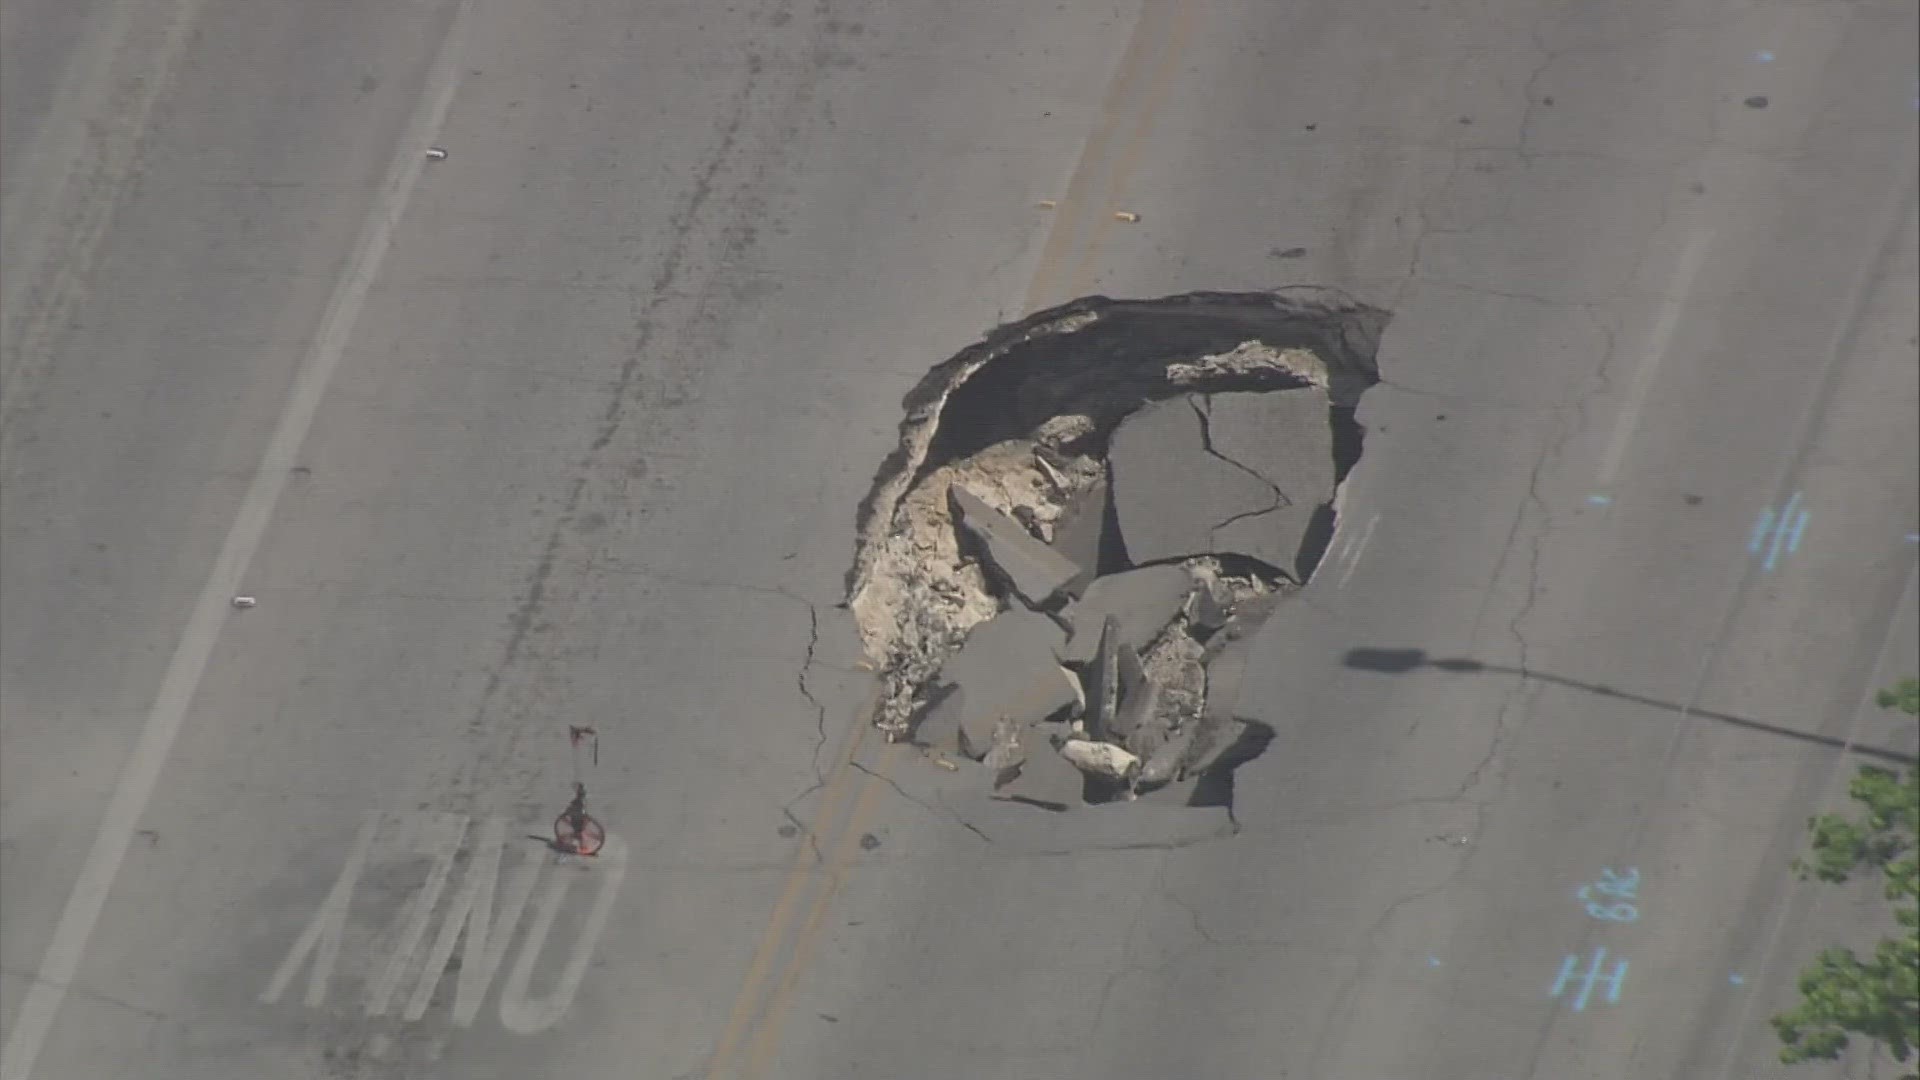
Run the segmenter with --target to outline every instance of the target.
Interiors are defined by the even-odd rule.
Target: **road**
[[[1833,803],[1850,765],[1909,755],[1912,736],[1862,712],[1862,696],[1913,658],[1915,556],[1915,10],[1905,3],[1089,2],[423,3],[23,2],[6,9],[0,572],[0,1006],[6,1078],[664,1077],[1787,1078],[1765,1022],[1833,921],[1784,871],[1810,809]],[[927,802],[925,765],[858,735],[869,688],[842,596],[855,518],[916,378],[996,324],[1085,293],[1132,296],[1327,283],[1393,312],[1336,541],[1314,583],[1270,622],[1241,700],[1277,737],[1237,778],[1233,836],[1132,845],[1060,828],[1042,845]],[[553,859],[532,841],[567,797],[570,722],[600,729],[592,805],[614,834],[598,863]],[[1626,880],[1633,909],[1584,910],[1580,886]]]

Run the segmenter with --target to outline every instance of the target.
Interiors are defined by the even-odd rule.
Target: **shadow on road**
[[[1844,739],[1796,730],[1740,716],[1681,705],[1596,684],[1536,671],[1525,671],[1509,666],[1488,664],[1467,658],[1431,658],[1421,649],[1361,647],[1349,650],[1343,661],[1348,668],[1387,674],[1403,674],[1425,668],[1458,673],[1488,672],[1520,675],[1526,678],[1560,685],[1598,695],[1636,703],[1671,712],[1706,718],[1736,726],[1769,733],[1804,742],[1842,749],[1865,756],[1910,766],[1920,762],[1916,755],[1879,747],[1847,743]]]

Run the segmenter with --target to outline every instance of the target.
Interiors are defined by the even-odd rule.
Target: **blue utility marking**
[[[1428,967],[1437,968],[1441,966],[1441,962],[1437,957],[1429,956],[1427,960]]]
[[[1744,977],[1737,973],[1729,974],[1729,981],[1731,985],[1739,986],[1744,984]]]
[[[1920,543],[1920,533],[1908,533],[1905,537],[1906,542],[1911,543]]]
[[[1764,63],[1771,62],[1775,59],[1775,55],[1770,51],[1763,50],[1756,53],[1754,57],[1756,61]]]
[[[1584,903],[1586,912],[1593,918],[1614,922],[1629,923],[1637,921],[1639,913],[1635,903],[1640,877],[1637,867],[1629,867],[1623,872],[1617,872],[1610,867],[1603,867],[1598,880],[1581,886],[1576,893],[1577,899]]]
[[[1628,967],[1628,961],[1624,959],[1616,960],[1611,976],[1603,974],[1602,970],[1606,960],[1606,948],[1597,946],[1571,1005],[1574,1012],[1584,1011],[1595,985],[1604,981],[1607,985],[1605,999],[1608,1004],[1617,1004]],[[1569,953],[1564,959],[1549,995],[1552,998],[1560,998],[1567,990],[1570,982],[1575,978],[1581,957]]]
[[[1792,555],[1798,549],[1811,512],[1799,508],[1803,493],[1796,492],[1778,512],[1769,507],[1762,510],[1751,532],[1747,549],[1750,555],[1758,555],[1765,551],[1764,571],[1772,572],[1782,555]]]
[[[1587,501],[1593,505],[1605,505],[1609,504],[1611,500],[1609,496],[1596,494],[1589,496]]]

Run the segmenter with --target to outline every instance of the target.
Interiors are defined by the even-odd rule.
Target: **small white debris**
[[[257,599],[249,595],[237,595],[232,600],[232,607],[239,609],[251,609],[257,605]]]
[[[428,160],[433,161],[440,161],[445,160],[448,156],[447,150],[437,147],[432,147],[427,150],[426,155]]]
[[[1140,214],[1128,211],[1118,211],[1113,215],[1116,220],[1130,223],[1134,223],[1140,221]]]
[[[1057,201],[1048,199],[1050,200],[1042,200],[1037,204],[1038,208],[1048,210],[1056,209],[1058,205]]]
[[[1070,738],[1060,747],[1059,754],[1083,772],[1123,781],[1131,780],[1140,771],[1140,760],[1122,747],[1107,743]]]

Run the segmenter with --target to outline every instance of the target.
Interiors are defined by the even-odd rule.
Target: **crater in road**
[[[856,558],[847,583],[850,606],[884,690],[874,722],[893,740],[910,740],[947,755],[1002,798],[1055,809],[1138,798],[1206,805],[1230,800],[1232,771],[1265,748],[1272,731],[1235,712],[1251,637],[1276,604],[1308,581],[1334,530],[1337,488],[1362,453],[1357,401],[1379,379],[1374,354],[1388,314],[1322,288],[1250,293],[1194,293],[1151,300],[1082,299],[1005,326],[933,368],[907,397],[899,441],[859,509]]]

